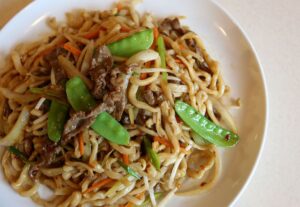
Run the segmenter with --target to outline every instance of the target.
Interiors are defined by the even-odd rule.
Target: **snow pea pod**
[[[52,101],[48,115],[48,123],[47,121],[48,127],[48,138],[54,142],[58,142],[61,138],[62,132],[63,132],[65,123],[68,115],[68,111],[69,107],[67,105],[63,104],[60,103],[56,101]]]
[[[115,119],[107,112],[101,112],[96,118],[94,122],[91,127],[96,133],[110,141],[117,144],[122,145],[128,145],[130,137],[126,129]],[[67,82],[66,87],[67,94],[68,100],[75,111],[87,111],[93,109],[97,105],[96,101],[87,88],[84,82],[78,77],[74,77]]]
[[[108,45],[107,46],[112,54],[112,55],[117,56],[125,57],[129,57],[143,50],[149,49],[151,46],[153,42],[154,38],[152,29],[148,29],[135,33],[128,37],[112,43]]]
[[[106,112],[102,112],[102,113],[98,115],[95,121],[91,127],[96,133],[102,136],[108,140],[114,143],[121,145],[128,145],[129,143],[130,138],[129,134],[125,128],[115,119],[108,113]]]
[[[159,36],[157,40],[157,49],[161,59],[161,66],[162,68],[166,68],[166,50],[163,37],[161,36]]]
[[[238,135],[215,124],[209,120],[204,116],[198,112],[191,106],[184,102],[178,100],[175,104],[175,110],[176,112],[185,123],[195,132],[206,140],[213,144],[217,146],[224,147],[230,147],[235,145],[238,143],[239,137]]]
[[[152,145],[150,141],[145,136],[143,140],[143,141],[145,149],[149,158],[150,158],[150,160],[154,167],[158,170],[160,170],[160,160],[158,154],[152,149]]]
[[[96,101],[90,93],[87,87],[83,81],[80,77],[76,76],[68,81],[66,85],[66,92],[68,100],[74,110],[79,111],[85,111],[90,110],[97,105]]]
[[[157,40],[157,49],[160,56],[161,62],[161,66],[162,68],[166,68],[166,50],[163,37],[161,36],[159,36]],[[163,72],[162,76],[164,80],[167,80],[167,75],[169,75],[165,72]]]

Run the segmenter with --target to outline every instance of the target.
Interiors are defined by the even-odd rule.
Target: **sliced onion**
[[[17,121],[11,130],[4,138],[0,140],[0,145],[5,146],[9,146],[13,145],[23,138],[23,133],[24,129],[27,124],[29,120],[29,115],[30,115],[28,107],[24,107],[21,112],[19,116]]]
[[[140,63],[142,64],[150,61],[155,60],[159,58],[159,54],[155,51],[150,49],[146,50],[145,50],[138,53],[129,58],[126,62],[127,65],[130,65],[136,63]]]

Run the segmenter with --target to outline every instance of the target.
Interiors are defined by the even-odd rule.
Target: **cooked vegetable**
[[[70,60],[65,57],[61,55],[58,57],[58,61],[61,68],[65,71],[67,75],[70,79],[75,77],[77,76],[81,78],[89,89],[93,88],[92,87],[92,82],[77,69]]]
[[[82,36],[87,39],[93,39],[98,37],[99,35],[100,30],[101,32],[101,27],[95,27],[94,29]]]
[[[8,148],[9,152],[10,152],[20,158],[24,163],[28,163],[29,162],[27,156],[15,147],[13,146],[11,146]]]
[[[160,56],[161,62],[161,66],[162,68],[166,68],[166,50],[163,37],[161,36],[159,36],[157,40],[157,49]],[[163,80],[167,80],[167,78],[168,74],[165,72],[164,71],[162,75],[163,79]]]
[[[114,143],[121,145],[128,145],[129,143],[130,138],[129,134],[125,128],[107,112],[102,112],[101,115],[100,113],[91,127],[95,132],[104,137],[108,140]]]
[[[154,27],[153,29],[154,39],[156,42],[159,36],[159,31],[157,27]]]
[[[191,134],[192,137],[195,143],[200,146],[207,145],[211,143],[198,134],[196,132],[192,131]]]
[[[78,138],[79,148],[80,154],[81,156],[84,155],[84,141],[83,132],[81,132]]]
[[[112,43],[108,45],[108,47],[114,56],[129,57],[143,50],[149,49],[151,46],[153,42],[154,38],[152,29],[148,29],[143,31],[135,33],[132,35],[128,37]]]
[[[141,205],[136,205],[133,207],[147,207],[151,205],[151,201],[149,195]],[[164,193],[160,192],[156,192],[158,193],[154,193],[155,199],[158,200],[159,200],[163,197]]]
[[[128,165],[130,164],[129,157],[129,155],[127,154],[123,154],[122,157],[125,164]]]
[[[157,49],[161,59],[161,66],[162,68],[166,68],[166,50],[163,37],[161,36],[159,36],[157,40]]]
[[[130,175],[138,179],[142,178],[139,176],[141,175],[136,174],[138,173],[136,172],[130,167],[121,161],[119,159],[118,164],[122,167],[123,167],[126,172]]]
[[[198,112],[192,107],[186,103],[181,101],[177,101],[175,104],[175,108],[176,112],[185,123],[190,127],[198,134],[205,139],[215,145],[223,147],[228,147],[236,145],[239,139],[238,135],[215,124],[209,120],[204,116]]]
[[[84,192],[84,193],[88,193],[94,191],[92,190],[98,189],[108,184],[113,182],[115,180],[108,178],[105,179],[100,181],[96,183],[95,183]]]
[[[172,145],[170,141],[164,138],[158,136],[154,136],[153,140],[159,142],[161,144],[165,145],[167,147],[172,147]]]
[[[70,52],[75,56],[79,57],[81,53],[81,51],[77,48],[73,46],[69,41],[67,44],[66,42],[63,46],[63,48]]]
[[[129,140],[130,138],[129,134],[125,128],[115,119],[107,112],[103,112],[98,115],[95,121],[91,127],[95,132],[112,142],[117,144],[124,145],[129,144]],[[84,82],[78,77],[74,77],[68,81],[66,86],[67,96],[69,101],[73,108],[77,111],[86,111],[90,110],[97,105],[96,101],[90,93]]]
[[[63,104],[67,105],[67,102],[65,92],[64,90],[56,88],[31,88],[29,89],[31,93],[40,95],[40,97],[43,97],[49,100],[55,101],[60,103]]]
[[[0,139],[0,146],[9,146],[13,145],[18,142],[20,138],[22,138],[25,126],[26,126],[29,120],[29,109],[26,105],[22,110],[14,126],[10,131],[4,138]]]
[[[65,105],[55,101],[52,101],[48,115],[48,135],[49,139],[53,141],[54,142],[58,142],[61,138],[65,123],[67,119],[68,113],[68,106]]]
[[[96,106],[96,102],[92,95],[90,93],[88,89],[85,84],[80,77],[77,76],[69,80],[66,85],[66,91],[68,100],[74,110],[79,111],[85,111],[90,110],[94,107]]]
[[[145,136],[143,140],[143,141],[145,149],[150,160],[154,167],[158,170],[160,170],[160,160],[158,154],[152,149],[152,145],[150,141]]]

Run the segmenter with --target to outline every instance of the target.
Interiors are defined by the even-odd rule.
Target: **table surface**
[[[266,78],[269,97],[269,106],[270,110],[268,134],[262,156],[254,176],[246,189],[236,204],[236,206],[249,207],[257,206],[262,207],[279,207],[284,206],[295,207],[300,205],[300,181],[299,177],[300,165],[300,138],[297,132],[300,127],[300,60],[300,0],[287,0],[283,1],[275,0],[216,0],[239,24],[244,30],[252,42],[257,51],[265,71]],[[29,0],[0,0],[0,28],[18,11],[31,1]]]

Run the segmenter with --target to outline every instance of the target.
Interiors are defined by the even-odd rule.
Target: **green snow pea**
[[[130,175],[138,179],[142,178],[140,176],[140,174],[139,176],[137,172],[136,172],[130,167],[124,163],[122,161],[118,160],[118,164],[123,168],[124,168],[125,171]]]
[[[161,62],[161,66],[162,68],[166,68],[166,50],[163,37],[161,36],[159,36],[157,40],[157,49],[160,56]],[[167,80],[167,76],[168,76],[167,72],[163,72],[162,74],[163,80]]]
[[[110,49],[110,51],[114,56],[129,57],[143,50],[149,49],[150,48],[152,44],[154,39],[153,31],[152,29],[148,29],[135,33],[128,37],[112,43],[106,46]]]
[[[129,134],[125,128],[107,112],[101,112],[96,118],[94,122],[91,127],[96,133],[110,141],[117,144],[124,145],[129,144],[129,140],[130,138]],[[66,87],[67,94],[68,100],[75,111],[87,111],[93,109],[97,105],[96,101],[89,91],[84,82],[78,77],[74,77],[67,82]]]
[[[67,119],[69,106],[62,104],[56,101],[52,101],[48,115],[48,138],[54,142],[58,142],[61,138],[62,132],[63,132],[65,123]]]
[[[128,131],[115,119],[108,113],[106,112],[102,112],[102,113],[98,115],[95,121],[91,127],[96,133],[102,136],[108,140],[114,143],[121,145],[128,145],[129,143],[130,137]]]
[[[143,140],[143,141],[145,149],[149,158],[150,158],[150,160],[154,167],[158,170],[160,170],[160,160],[158,154],[152,149],[152,145],[150,141],[145,136]]]
[[[193,131],[192,130],[191,135],[195,143],[200,146],[211,144],[211,143],[195,132]]]
[[[90,93],[87,87],[80,77],[77,76],[69,80],[66,85],[66,91],[68,100],[74,110],[79,111],[86,111],[91,109],[97,105],[96,101]]]
[[[176,101],[175,106],[175,110],[176,112],[185,123],[195,132],[206,140],[213,144],[217,146],[224,147],[230,147],[235,145],[238,143],[239,137],[238,135],[215,124],[209,120],[204,116],[198,112],[192,107],[186,103],[181,101]]]

